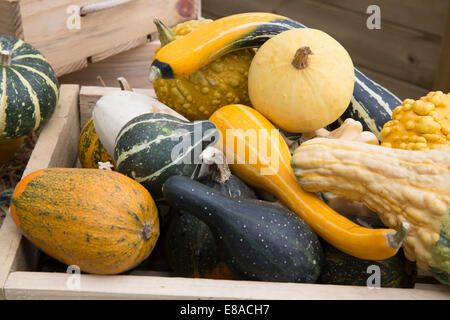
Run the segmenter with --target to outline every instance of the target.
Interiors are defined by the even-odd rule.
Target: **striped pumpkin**
[[[52,115],[55,109],[59,95],[58,82],[54,71],[43,55],[36,49],[21,40],[0,34],[0,138],[20,138],[43,126]]]
[[[84,126],[81,132],[80,137],[78,151],[78,156],[81,164],[83,168],[98,168],[98,162],[109,162],[114,165],[114,161],[112,157],[107,152],[100,141],[98,136],[95,130],[92,117]]]
[[[162,198],[162,185],[170,176],[179,175],[189,176],[193,179],[197,178],[200,171],[201,164],[199,160],[200,153],[207,147],[217,142],[219,134],[214,124],[208,120],[192,122],[182,120],[174,116],[161,113],[147,113],[134,118],[125,125],[118,134],[115,145],[114,159],[118,171],[136,180],[149,190],[155,200]]]

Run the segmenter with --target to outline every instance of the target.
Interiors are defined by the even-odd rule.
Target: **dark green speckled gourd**
[[[318,237],[304,221],[294,214],[279,206],[261,200],[236,200],[222,195],[213,189],[186,177],[175,176],[168,179],[163,186],[163,194],[170,206],[187,211],[207,224],[212,231],[222,259],[237,279],[282,282],[303,282],[314,283],[320,275],[323,258],[323,253]]]
[[[169,264],[177,276],[219,279],[235,279],[229,269],[221,259],[214,238],[210,229],[206,224],[196,217],[183,210],[172,209],[170,213],[170,220],[167,227],[165,238],[165,252]],[[221,183],[217,181],[209,176],[203,178],[199,181],[225,195],[235,199],[258,199],[251,188],[234,175],[231,175],[229,179]]]
[[[359,286],[366,286],[369,279],[369,285],[373,285],[373,278],[368,278],[375,274],[373,270],[367,270],[372,265],[378,266],[380,271],[380,287],[407,288],[414,288],[417,271],[415,263],[409,261],[405,258],[402,250],[390,258],[384,260],[372,261],[355,258],[340,251],[324,241],[322,241],[322,245],[324,252],[324,265],[318,282],[324,284],[350,285]]]

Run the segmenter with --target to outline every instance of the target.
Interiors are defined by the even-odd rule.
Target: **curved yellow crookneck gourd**
[[[177,78],[188,75],[206,65],[226,53],[240,49],[258,47],[270,38],[284,31],[295,28],[304,28],[305,26],[300,23],[280,15],[256,12],[257,13],[245,13],[228,16],[214,21],[206,25],[200,27],[181,38],[167,44],[156,53],[151,67],[150,76],[150,81],[160,78],[166,79]]]
[[[318,235],[341,251],[361,259],[372,260],[383,260],[395,255],[403,240],[408,230],[409,224],[402,225],[398,231],[391,229],[370,229],[359,226],[333,210],[314,194],[304,191],[299,184],[290,165],[291,155],[287,145],[275,127],[257,111],[244,105],[228,105],[216,111],[210,118],[221,133],[221,139],[216,147],[221,149],[225,154],[231,170],[248,184],[265,190],[275,195],[288,207],[310,225]]]

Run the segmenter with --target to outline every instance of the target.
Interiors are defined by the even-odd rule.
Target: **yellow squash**
[[[222,139],[216,146],[225,152],[231,171],[250,185],[263,189],[275,195],[289,208],[303,219],[324,239],[340,250],[357,258],[371,260],[382,260],[395,255],[407,231],[407,225],[402,226],[398,232],[391,229],[369,229],[361,227],[340,215],[329,207],[314,194],[302,190],[290,165],[291,155],[287,145],[282,137],[272,124],[257,111],[244,105],[229,105],[217,110],[210,119],[220,131]]]
[[[157,78],[169,79],[182,77],[188,75],[227,53],[240,49],[258,47],[263,43],[273,36],[283,31],[291,29],[304,27],[303,25],[295,21],[282,16],[271,13],[252,12],[232,15],[214,21],[201,27],[178,39],[169,43],[160,49],[155,55],[150,72],[150,80],[152,81]]]
[[[310,132],[324,127],[332,123],[340,117],[348,107],[353,95],[355,76],[353,63],[348,53],[342,45],[330,36],[322,31],[308,28],[302,28],[283,32],[275,36],[263,44],[254,57],[249,72],[249,93],[252,106],[281,129],[292,132]]]
[[[245,104],[249,103],[248,88],[248,72],[254,53],[251,49],[245,49],[229,53],[213,61],[199,70],[178,79],[156,79],[153,84],[155,92],[159,100],[191,121],[208,119],[213,112],[222,106],[232,103],[241,103]],[[192,20],[177,25],[171,30],[159,21],[156,21],[160,35],[160,40],[163,46],[157,52],[173,41],[178,41],[194,30],[212,22],[212,20],[205,19],[203,20]]]

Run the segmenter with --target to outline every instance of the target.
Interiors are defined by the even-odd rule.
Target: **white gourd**
[[[112,92],[105,95],[98,100],[92,112],[92,116],[95,129],[103,146],[109,154],[114,154],[114,148],[116,137],[124,125],[134,118],[145,113],[160,112],[175,116],[183,120],[188,121],[186,118],[156,99],[149,96],[131,91],[131,90],[126,82],[125,90]],[[119,81],[124,81],[124,79],[119,79]]]

